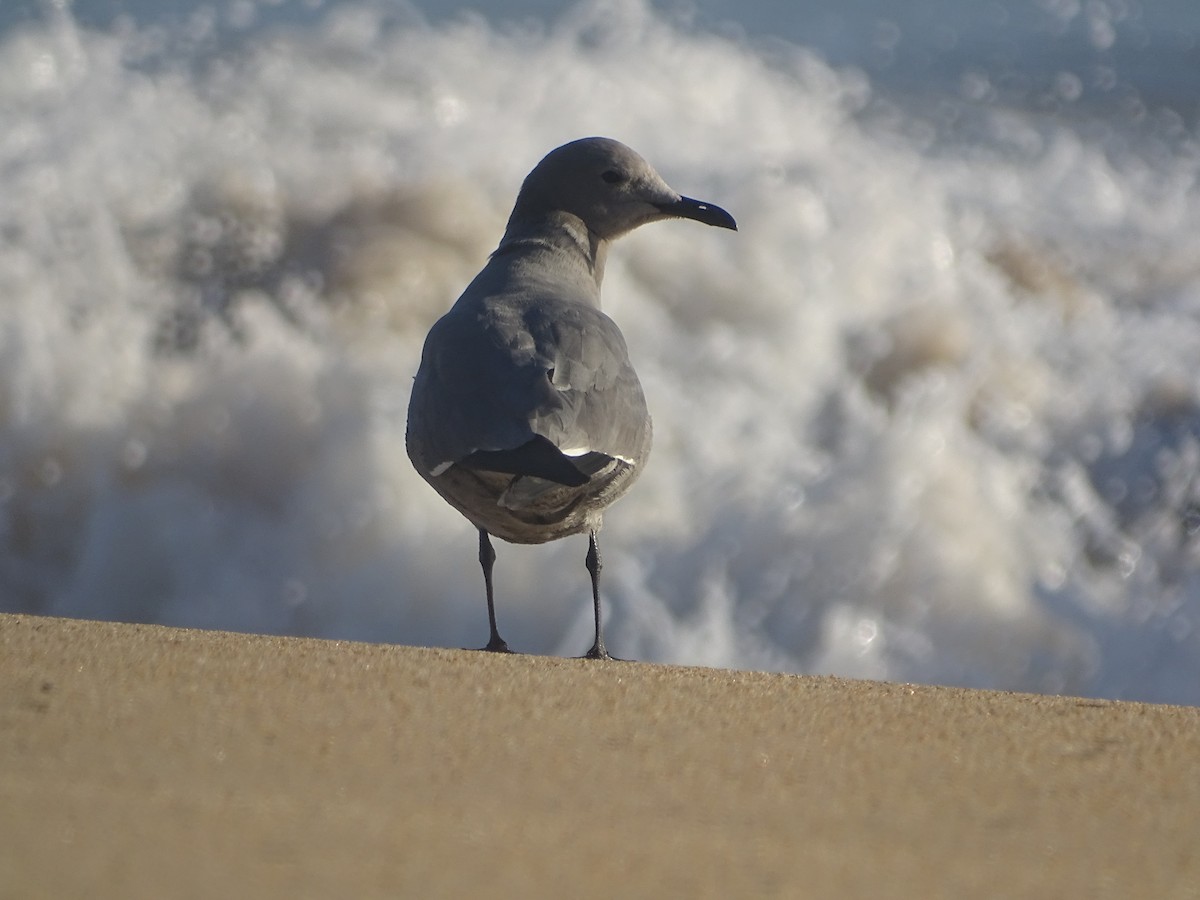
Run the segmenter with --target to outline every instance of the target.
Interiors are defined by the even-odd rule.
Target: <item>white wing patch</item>
[[[571,448],[559,448],[561,453],[569,457],[580,457],[594,451],[591,447],[573,447]],[[630,465],[636,465],[636,460],[623,456],[610,453],[605,454]]]

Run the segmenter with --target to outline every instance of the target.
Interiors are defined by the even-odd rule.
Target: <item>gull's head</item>
[[[683,196],[671,188],[639,154],[620,142],[603,137],[591,137],[574,141],[557,148],[544,157],[525,179],[512,214],[512,222],[533,222],[560,212],[573,215],[586,224],[588,230],[603,240],[611,240],[643,224],[667,218],[688,218],[710,225],[737,230],[732,216],[720,207]]]

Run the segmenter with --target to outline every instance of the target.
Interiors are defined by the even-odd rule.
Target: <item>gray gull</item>
[[[591,579],[596,635],[586,658],[611,659],[602,637],[597,534],[605,508],[629,490],[649,457],[652,429],[644,395],[617,324],[600,309],[600,288],[609,242],[641,225],[669,218],[685,218],[736,231],[735,219],[722,208],[677,194],[640,155],[613,139],[594,137],[573,141],[550,152],[524,180],[499,247],[449,311],[429,331],[411,393],[406,436],[408,455],[419,474],[452,506],[477,527],[491,634],[485,651],[510,652],[496,625],[492,572],[495,556],[489,534],[514,543],[535,544],[586,532],[590,535],[586,563]]]

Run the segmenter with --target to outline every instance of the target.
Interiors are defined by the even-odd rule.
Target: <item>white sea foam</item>
[[[977,108],[950,133],[806,50],[715,36],[624,2],[581,6],[554,25],[497,28],[476,17],[435,26],[346,3],[310,24],[262,31],[229,50],[201,12],[180,26],[83,30],[67,17],[10,30],[0,44],[0,298],[0,609],[442,645],[479,645],[487,633],[473,530],[412,472],[403,449],[404,409],[424,334],[494,248],[520,179],[549,148],[584,134],[610,134],[639,150],[682,192],[726,206],[742,226],[737,236],[680,222],[645,228],[615,247],[605,283],[606,305],[625,331],[656,421],[656,448],[637,489],[610,512],[603,538],[610,645],[618,655],[656,660],[1200,703],[1200,500],[1193,485],[1199,463],[1200,166],[1191,143],[1073,124],[1019,108]],[[529,652],[582,653],[591,616],[582,540],[531,548],[498,545],[498,610],[506,639]]]

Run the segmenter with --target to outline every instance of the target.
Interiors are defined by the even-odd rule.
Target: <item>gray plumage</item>
[[[587,138],[556,148],[539,163],[523,183],[500,245],[451,309],[430,329],[413,389],[408,418],[407,449],[414,466],[436,491],[478,528],[492,635],[486,649],[508,651],[496,628],[491,573],[494,556],[488,534],[516,543],[539,543],[578,533],[589,532],[588,568],[592,578],[596,636],[588,657],[609,658],[601,635],[598,581],[600,561],[596,540],[604,509],[630,488],[649,456],[652,428],[643,393],[618,326],[600,309],[600,287],[609,242],[641,224],[678,216],[736,230],[733,218],[721,208],[680,196],[636,153],[613,139]]]

